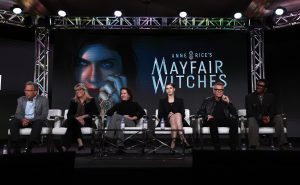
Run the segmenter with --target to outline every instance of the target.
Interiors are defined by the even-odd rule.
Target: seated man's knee
[[[248,120],[248,127],[254,126],[258,126],[258,123],[255,117],[249,117]]]
[[[279,114],[278,114],[274,116],[272,120],[274,123],[275,124],[283,124],[283,117]]]

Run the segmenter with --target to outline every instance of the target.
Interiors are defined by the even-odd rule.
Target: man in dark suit
[[[210,126],[210,132],[215,149],[218,150],[220,149],[220,143],[219,138],[218,127],[223,126],[227,126],[231,128],[229,132],[230,136],[230,146],[231,150],[236,150],[238,143],[238,126],[237,113],[236,109],[230,101],[228,96],[224,95],[224,85],[220,82],[216,82],[213,87],[213,96],[206,98],[203,102],[200,108],[197,113],[198,115],[202,116],[204,122],[203,126]]]
[[[249,130],[248,135],[249,145],[251,149],[256,149],[257,146],[259,146],[259,126],[275,126],[275,132],[278,138],[278,142],[280,149],[284,150],[288,148],[286,147],[287,143],[287,139],[284,133],[284,126],[282,117],[279,113],[275,97],[273,94],[267,92],[267,81],[263,79],[259,79],[256,84],[256,91],[246,96],[245,100],[246,112],[247,110],[248,126]]]
[[[40,135],[42,128],[46,123],[49,107],[48,98],[38,95],[38,84],[29,81],[25,84],[25,88],[24,90],[25,96],[18,98],[16,112],[14,118],[11,123],[9,127],[10,129],[12,145],[14,146],[14,153],[20,153],[20,134],[19,132],[20,128],[30,127],[32,128],[30,136],[29,143],[25,151],[26,153],[30,153],[33,147],[40,142]]]

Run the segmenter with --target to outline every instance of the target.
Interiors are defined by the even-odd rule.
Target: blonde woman
[[[68,111],[67,118],[66,122],[67,128],[66,134],[63,137],[63,141],[62,145],[59,149],[60,152],[68,150],[72,142],[72,141],[76,140],[78,144],[78,150],[82,150],[84,147],[81,130],[81,127],[85,126],[86,127],[93,127],[94,125],[92,119],[93,115],[99,115],[99,111],[94,98],[89,95],[87,88],[83,83],[79,83],[74,86],[75,94],[74,98],[72,98]]]

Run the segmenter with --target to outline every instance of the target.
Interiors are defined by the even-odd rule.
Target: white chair
[[[202,126],[204,122],[202,117],[199,115],[197,118],[196,123],[197,125],[194,126],[195,132],[197,132],[198,133],[202,149],[203,145],[204,141],[203,142],[204,137],[202,136],[206,135],[210,135],[210,127],[208,126]],[[223,126],[219,126],[221,127],[218,127],[218,131],[219,135],[229,135],[230,133],[230,127]],[[240,138],[242,131],[240,124],[238,127],[238,138],[240,144],[241,142],[241,136]]]
[[[63,118],[62,116],[62,122],[61,120],[60,124],[57,124],[53,127],[52,132],[53,137],[60,137],[64,135],[65,135],[67,129],[63,124],[67,119],[68,109],[65,109],[64,114]],[[92,127],[81,127],[81,131],[83,136],[90,136],[91,138],[90,142],[91,146],[91,153],[94,153],[95,145],[95,129]],[[98,125],[98,123],[97,125],[95,120],[94,120],[97,127]]]
[[[170,146],[165,142],[164,142],[160,139],[157,137],[163,136],[161,137],[167,136],[167,138],[171,139],[171,134],[172,130],[171,127],[167,127],[163,128],[162,127],[158,127],[159,122],[158,115],[158,109],[156,109],[155,114],[153,117],[153,121],[155,121],[154,136],[154,140],[158,142],[160,145],[156,147],[152,150],[149,152],[155,152],[159,149],[165,146],[166,147],[170,148]],[[191,118],[190,111],[189,109],[185,109],[185,118],[184,118],[188,125],[189,126],[183,126],[183,134],[186,136],[184,137],[188,137],[192,138],[193,133],[193,129],[191,126]],[[183,153],[185,152],[185,148],[183,146]]]
[[[41,131],[42,141],[43,143],[43,138],[46,136],[48,140],[47,143],[47,152],[50,152],[50,146],[52,141],[52,137],[51,137],[53,125],[59,124],[60,120],[59,117],[61,116],[62,112],[60,109],[49,109],[48,113],[46,126],[43,126]],[[20,136],[25,136],[27,139],[27,143],[28,145],[28,140],[31,133],[32,128],[21,128],[19,132],[20,132]],[[10,129],[8,129],[8,134],[10,137]],[[10,139],[9,141],[9,149],[10,147]]]
[[[258,131],[259,135],[265,135],[270,137],[270,144],[272,149],[275,149],[273,138],[273,136],[275,133],[275,128],[273,127],[260,126]],[[246,110],[247,109],[239,109],[238,112],[241,116],[242,119],[243,117],[243,123],[247,123]],[[284,133],[287,134],[287,118],[285,114],[282,114],[282,116],[284,123]],[[246,125],[248,124],[244,124],[244,132],[247,137],[247,135],[249,130]]]

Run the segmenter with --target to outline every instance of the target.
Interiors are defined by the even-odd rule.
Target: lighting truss
[[[264,32],[263,28],[252,28],[252,30],[250,32],[251,53],[251,85],[252,91],[253,93],[256,89],[256,83],[258,79],[263,79],[265,78],[264,61]]]
[[[43,96],[49,97],[48,96],[48,82],[49,62],[49,30],[43,27],[37,27],[35,31],[36,31],[35,36],[35,61],[34,78],[34,82],[38,83],[39,89],[39,93]]]
[[[221,18],[212,18],[190,17],[186,18],[172,17],[50,17],[50,24],[52,29],[160,29],[164,28],[177,29],[222,29],[239,30],[243,30],[247,29],[247,23],[245,19]]]
[[[295,25],[300,24],[300,9],[299,11],[290,13],[288,15],[278,16],[274,17],[273,21],[274,23],[273,28],[279,28],[284,27],[291,26]]]
[[[0,23],[4,24],[8,24],[11,25],[24,27],[25,26],[24,22],[24,18],[25,19],[23,15],[17,15],[9,11],[4,10],[0,10]]]

